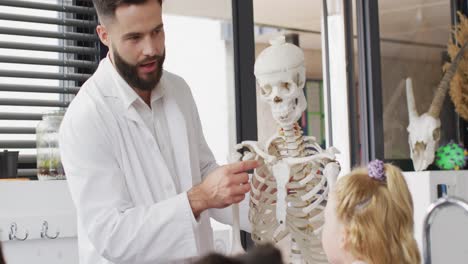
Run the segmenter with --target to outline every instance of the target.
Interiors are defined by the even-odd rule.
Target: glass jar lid
[[[55,110],[51,111],[43,113],[42,117],[43,119],[50,118],[63,118],[64,115],[66,111],[64,110]]]

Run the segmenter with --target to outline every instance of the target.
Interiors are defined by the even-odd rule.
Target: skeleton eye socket
[[[272,86],[268,84],[267,85],[261,86],[261,87],[260,91],[263,96],[269,96],[267,95],[271,94],[272,90]]]
[[[438,141],[440,138],[440,128],[438,128],[434,130],[433,133],[433,140]]]

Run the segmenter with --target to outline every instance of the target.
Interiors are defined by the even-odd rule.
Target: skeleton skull
[[[285,42],[284,35],[276,39],[271,41],[271,46],[265,49],[258,57],[255,64],[255,74],[257,81],[257,86],[260,90],[260,95],[261,99],[269,104],[274,118],[282,127],[292,126],[300,118],[307,105],[303,90],[305,83],[305,77],[304,54],[300,48],[292,44]]]

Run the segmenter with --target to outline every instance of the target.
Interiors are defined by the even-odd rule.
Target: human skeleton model
[[[409,124],[407,128],[409,135],[410,154],[414,167],[415,171],[421,171],[426,169],[434,160],[434,154],[438,146],[438,143],[440,139],[440,130],[441,122],[439,117],[446,94],[450,86],[451,81],[456,72],[459,63],[462,58],[468,43],[467,41],[460,49],[458,53],[445,73],[436,91],[428,112],[421,115],[418,114],[413,93],[412,81],[409,77],[406,82],[406,90],[409,120]]]
[[[335,181],[340,169],[334,157],[339,152],[334,147],[324,150],[318,145],[313,137],[303,136],[303,132],[297,123],[307,105],[303,90],[305,83],[305,76],[304,55],[301,49],[294,45],[284,42],[284,36],[271,42],[272,46],[264,50],[259,56],[255,64],[255,73],[262,100],[266,101],[270,105],[273,117],[280,127],[279,131],[267,142],[265,150],[254,141],[245,141],[237,145],[236,149],[243,154],[238,153],[237,160],[259,160],[265,163],[254,171],[251,181],[250,204],[249,219],[252,225],[252,238],[257,243],[278,242],[285,238],[290,238],[290,262],[295,263],[326,263],[326,257],[323,252],[320,234],[323,224],[323,212],[330,186]],[[236,204],[233,208],[234,216],[234,234],[233,251],[239,252],[238,223],[238,208]]]

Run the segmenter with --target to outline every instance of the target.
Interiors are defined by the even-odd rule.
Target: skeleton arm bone
[[[325,167],[323,171],[323,174],[327,179],[329,186],[329,188],[331,191],[336,181],[341,169],[340,170],[340,165],[336,162],[329,162]]]
[[[231,250],[231,254],[234,255],[245,253],[245,251],[242,246],[240,238],[240,221],[239,204],[232,204],[231,209],[232,207],[232,211],[233,225],[232,224],[233,232],[233,236]],[[240,153],[237,152],[232,154],[228,157],[229,162],[231,163],[240,161],[243,157]]]

